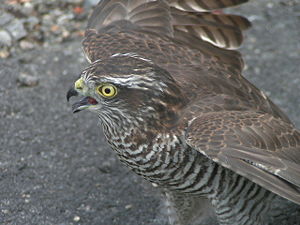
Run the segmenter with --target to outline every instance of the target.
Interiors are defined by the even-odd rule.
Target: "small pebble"
[[[4,209],[0,211],[4,214],[8,214],[10,212],[8,211],[10,210]]]
[[[12,45],[12,38],[10,34],[5,30],[0,30],[0,47],[3,46],[11,47]]]
[[[38,85],[39,81],[39,79],[37,77],[23,73],[21,73],[18,78],[17,80],[20,84],[22,86],[32,87]]]
[[[0,52],[0,58],[4,59],[9,57],[10,56],[10,52],[6,49],[1,49]]]
[[[21,42],[20,40],[20,47],[25,50],[33,49],[35,46],[32,42],[26,40],[22,40]]]
[[[23,38],[28,34],[24,27],[24,26],[21,20],[17,19],[15,19],[6,26],[6,29],[11,33],[15,40],[19,40]]]
[[[254,70],[255,74],[259,75],[261,70],[259,69],[261,68],[255,67]]]
[[[66,30],[63,30],[62,35],[63,38],[68,38],[70,36],[70,32]]]
[[[11,14],[7,13],[3,10],[0,10],[0,26],[2,26],[8,23],[14,19],[14,18]]]
[[[158,184],[154,183],[151,183],[153,187],[158,187]]]
[[[259,49],[255,49],[254,52],[256,54],[260,54],[261,52],[261,50]]]
[[[65,15],[60,15],[62,16],[58,17],[57,22],[58,25],[62,25],[66,23],[69,23],[67,22],[71,20],[75,17],[74,16],[73,14],[69,14]]]
[[[28,16],[32,14],[34,9],[34,5],[30,2],[25,2],[23,5],[22,9],[22,13],[23,13]]]
[[[78,216],[74,216],[73,221],[75,222],[79,222],[80,221],[80,217]]]

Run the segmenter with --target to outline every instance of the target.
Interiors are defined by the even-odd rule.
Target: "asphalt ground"
[[[165,225],[165,217],[160,214],[161,205],[159,190],[131,172],[119,162],[114,153],[108,146],[97,121],[96,115],[89,113],[72,114],[70,106],[66,101],[65,94],[86,64],[79,39],[73,41],[38,49],[27,51],[9,58],[0,60],[0,224],[7,225]],[[300,129],[300,1],[276,0],[261,0],[251,2],[235,9],[237,13],[247,16],[253,23],[252,29],[246,32],[244,45],[241,49],[246,63],[245,76],[261,89],[290,116],[291,119]],[[28,75],[37,78],[38,84],[26,88],[21,80]]]

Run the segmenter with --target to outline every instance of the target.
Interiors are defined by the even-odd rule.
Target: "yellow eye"
[[[117,89],[114,85],[108,84],[103,84],[105,85],[101,85],[97,88],[97,92],[101,95],[108,98],[114,97],[117,93]]]

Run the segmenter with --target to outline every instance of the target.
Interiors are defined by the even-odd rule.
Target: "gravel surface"
[[[1,5],[0,22],[0,117],[0,224],[11,225],[166,225],[165,218],[159,213],[161,207],[159,191],[141,178],[132,173],[120,163],[106,143],[101,130],[97,125],[97,117],[90,113],[81,113],[73,115],[65,97],[66,92],[86,63],[80,47],[81,36],[88,12],[94,1],[73,0],[49,1],[34,0],[9,0]],[[253,28],[246,33],[246,40],[241,50],[245,57],[247,67],[244,73],[248,79],[264,90],[290,117],[300,129],[300,66],[300,0],[261,0],[251,2],[235,9],[234,11],[247,16],[253,23]],[[56,34],[51,29],[58,30]],[[59,25],[54,29],[52,25]],[[20,9],[23,14],[19,14]]]

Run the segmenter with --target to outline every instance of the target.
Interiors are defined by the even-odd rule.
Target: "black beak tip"
[[[76,109],[74,110],[73,111],[74,114],[80,112],[82,110]]]
[[[69,102],[69,99],[74,96],[77,96],[78,94],[78,92],[73,88],[69,89],[69,91],[67,93],[66,97],[68,102]]]

